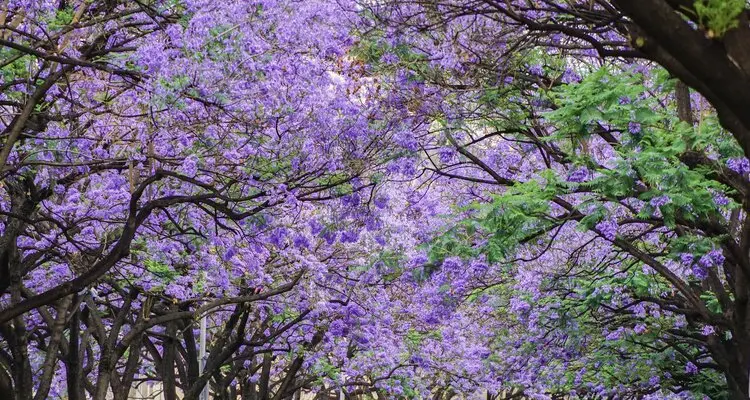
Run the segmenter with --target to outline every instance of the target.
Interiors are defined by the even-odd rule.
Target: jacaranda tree
[[[731,112],[733,102],[717,92],[742,94],[743,75],[722,84],[695,71],[710,62],[727,62],[735,73],[741,70],[743,46],[731,40],[746,30],[744,2],[645,2],[636,10],[635,2],[477,2],[396,2],[366,3],[377,22],[366,54],[382,70],[392,72],[394,89],[432,123],[432,135],[421,136],[415,145],[423,170],[439,182],[462,181],[475,189],[476,201],[463,207],[470,216],[436,240],[431,252],[431,264],[456,255],[469,259],[480,257],[508,265],[494,289],[477,288],[508,300],[498,308],[516,323],[498,335],[504,348],[520,349],[520,355],[499,355],[521,388],[550,395],[575,392],[579,396],[639,396],[689,391],[714,398],[747,398],[748,372],[745,269],[748,264],[745,208],[747,175],[743,129]],[[666,60],[664,50],[690,44],[690,39],[711,50],[700,60],[682,62],[696,79],[690,79]],[[679,29],[691,32],[671,37]],[[677,59],[687,55],[670,50]],[[665,70],[643,59],[659,62]],[[692,95],[684,83],[698,91]]]
[[[269,310],[253,304],[290,291],[297,285],[324,285],[327,269],[343,263],[348,253],[333,247],[342,230],[342,242],[357,242],[355,222],[310,204],[349,196],[335,210],[355,209],[372,194],[378,170],[396,151],[389,138],[402,122],[379,111],[357,77],[358,69],[344,56],[352,41],[348,26],[331,23],[338,4],[170,2],[31,2],[3,3],[3,40],[2,259],[0,277],[2,294],[3,394],[21,399],[56,397],[67,386],[68,398],[104,398],[108,392],[125,399],[134,380],[155,375],[166,384],[167,397],[174,398],[176,383],[188,398],[195,398],[210,378],[223,390],[238,373],[268,375],[267,361],[259,361],[280,336],[288,353],[318,344],[317,324],[291,337],[284,336],[311,311],[299,293]],[[200,375],[196,353],[195,320],[211,312],[212,336],[207,365]],[[271,390],[278,399],[299,388],[293,379],[301,359],[286,367],[288,378]],[[309,300],[329,300],[324,287],[307,294]],[[237,358],[244,358],[237,368],[226,370]],[[268,398],[267,386],[257,396]]]

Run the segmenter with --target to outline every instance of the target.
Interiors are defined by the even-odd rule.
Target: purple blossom
[[[686,266],[692,265],[694,261],[694,257],[693,254],[689,253],[680,253],[679,257],[682,264]]]
[[[585,167],[581,167],[572,171],[569,175],[566,181],[579,183],[585,181],[589,174],[589,170]]]
[[[274,230],[273,230],[271,234],[269,236],[268,241],[273,244],[277,247],[281,247],[283,244],[287,236],[287,230],[284,228],[278,228]]]
[[[698,261],[698,263],[701,267],[706,268],[713,267],[714,265],[713,260],[708,254],[704,254]]]
[[[645,318],[647,315],[647,311],[645,307],[642,303],[637,303],[633,308],[633,310],[636,316],[640,318]]]
[[[692,268],[692,272],[695,277],[701,280],[705,280],[708,275],[708,272],[706,268],[701,266],[697,264],[694,264]]]
[[[386,53],[381,57],[381,61],[382,63],[390,65],[398,63],[400,59],[399,58],[396,54],[390,53]]]
[[[724,206],[729,205],[730,201],[728,197],[721,193],[715,193],[713,197],[715,203],[720,206]]]
[[[349,230],[342,232],[340,240],[343,243],[355,243],[359,240],[360,232],[361,231],[357,230],[351,229],[353,230]]]
[[[336,231],[332,230],[328,229],[330,230],[325,230],[321,235],[328,245],[332,245],[336,240],[338,236],[338,234]]]
[[[544,74],[544,70],[542,66],[537,64],[536,64],[529,67],[529,73],[532,75],[539,76],[543,76]]]
[[[607,334],[605,338],[608,340],[612,341],[614,340],[618,340],[622,338],[624,333],[625,332],[623,327],[620,327],[614,331]]]
[[[351,207],[355,207],[359,205],[361,201],[361,199],[358,193],[352,193],[352,194],[341,197],[341,201],[342,205]]]
[[[425,358],[418,355],[413,355],[412,354],[410,362],[415,364],[421,368],[425,368],[429,367],[429,363],[428,362]]]
[[[714,250],[709,251],[708,255],[712,260],[714,265],[718,266],[723,265],[725,261],[725,257],[723,255],[722,251],[718,249],[714,249]]]
[[[646,332],[647,328],[645,324],[639,323],[633,328],[634,332],[638,334],[642,334]]]
[[[726,164],[729,169],[739,174],[744,175],[748,174],[750,171],[750,160],[744,157],[740,157],[738,158],[731,158],[726,161]]]
[[[182,164],[182,171],[186,176],[190,177],[194,177],[197,173],[198,169],[197,162],[197,157],[190,155],[192,156],[187,157]]]
[[[378,235],[374,238],[376,242],[377,243],[382,246],[385,246],[386,242],[385,238],[381,235]]]
[[[438,151],[438,155],[440,160],[443,164],[447,164],[452,163],[454,159],[456,154],[456,150],[452,147],[446,147],[448,146],[444,147],[441,147]]]
[[[341,320],[334,320],[329,326],[328,332],[333,336],[336,337],[342,337],[346,335],[348,330],[345,323]]]
[[[311,233],[312,235],[316,235],[321,232],[324,228],[325,226],[322,224],[316,219],[311,219],[309,222],[310,230],[311,228]]]
[[[615,219],[608,219],[598,223],[595,227],[605,239],[612,241],[616,238],[617,232],[619,225]]]
[[[710,325],[704,325],[701,331],[702,335],[707,336],[713,335],[716,332],[714,327]]]
[[[376,207],[380,209],[383,209],[387,207],[388,203],[388,197],[384,195],[379,195],[374,198],[373,202]]]
[[[725,259],[721,251],[716,249],[710,251],[701,257],[698,262],[699,265],[704,268],[709,268],[721,265],[724,263]]]
[[[653,198],[649,201],[649,204],[653,207],[658,208],[663,206],[671,202],[671,198],[665,195],[660,195],[662,196],[657,196]]]
[[[478,259],[480,260],[472,260],[470,264],[470,270],[473,276],[480,276],[486,272],[489,268],[488,264],[482,259]]]
[[[642,129],[641,124],[637,122],[632,121],[628,123],[628,131],[632,134],[636,134],[640,133]]]
[[[581,76],[573,70],[569,68],[566,68],[561,78],[562,82],[567,84],[572,83],[576,83],[581,81]]]
[[[525,301],[524,300],[513,297],[510,301],[510,310],[514,313],[518,314],[522,314],[528,312],[531,308],[531,306]]]
[[[234,256],[236,253],[236,249],[233,247],[229,247],[225,252],[223,256],[222,255],[222,259],[226,262],[230,261]]]
[[[309,248],[310,244],[309,241],[306,236],[302,235],[296,235],[293,239],[293,243],[295,247],[300,248]]]
[[[698,373],[698,367],[694,364],[692,362],[688,362],[685,367],[685,372],[690,375],[693,375]]]

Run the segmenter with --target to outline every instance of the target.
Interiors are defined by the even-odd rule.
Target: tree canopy
[[[282,400],[313,392],[320,399],[448,399],[480,393],[488,399],[748,399],[750,383],[750,38],[750,3],[744,0],[310,0],[30,0],[2,0],[0,14],[0,397],[16,400],[129,398],[132,387],[159,382],[166,399],[197,399],[205,389],[215,399]],[[201,319],[207,323],[205,358],[201,358]]]

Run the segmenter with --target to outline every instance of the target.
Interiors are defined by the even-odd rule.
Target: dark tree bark
[[[162,362],[162,377],[164,392],[165,400],[177,400],[176,387],[175,366],[176,344],[176,338],[175,338],[177,330],[175,322],[170,322],[166,324],[165,336],[163,342],[164,355]]]
[[[675,96],[677,104],[678,115],[681,121],[685,122],[692,126],[694,122],[692,109],[689,89],[687,85],[680,81],[678,81],[676,85],[675,92]]]

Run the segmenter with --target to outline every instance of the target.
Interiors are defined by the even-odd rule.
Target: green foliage
[[[721,304],[716,295],[716,294],[711,291],[706,291],[699,296],[705,302],[706,306],[710,311],[718,314],[722,314],[722,309]]]
[[[688,151],[702,151],[708,148],[718,148],[725,156],[736,155],[738,150],[734,141],[728,139],[713,119],[696,130],[679,121],[675,114],[655,112],[661,107],[652,96],[638,101],[622,101],[623,97],[629,99],[643,98],[646,91],[668,90],[673,83],[662,74],[658,74],[649,81],[645,81],[639,74],[618,73],[602,68],[584,79],[580,84],[563,86],[549,95],[560,106],[545,116],[560,129],[551,140],[561,141],[570,140],[574,147],[597,131],[608,129],[620,132],[623,144],[618,149],[617,165],[613,168],[597,168],[599,176],[581,186],[612,201],[633,196],[647,203],[655,197],[667,196],[670,202],[659,209],[667,225],[673,227],[679,219],[693,220],[717,217],[717,207],[713,194],[730,190],[709,177],[717,171],[709,166],[689,167],[680,158]],[[603,217],[601,208],[584,220],[586,228]],[[647,204],[639,217],[648,218],[657,210]],[[638,180],[644,183],[651,189],[644,191],[638,189]],[[580,163],[595,167],[582,156]]]
[[[155,275],[162,280],[165,284],[170,282],[174,280],[179,274],[167,265],[154,260],[145,260],[144,265],[148,271]]]
[[[285,307],[282,311],[278,313],[274,313],[270,320],[274,323],[282,323],[293,320],[299,316],[299,312],[289,307]]]
[[[550,208],[549,201],[555,192],[552,185],[542,186],[536,180],[516,185],[500,195],[495,196],[493,202],[477,204],[471,206],[476,212],[476,216],[462,221],[432,243],[429,254],[431,261],[438,261],[450,256],[456,256],[467,258],[483,254],[487,256],[487,260],[492,263],[500,261],[512,254],[518,244],[545,231],[550,224],[546,222],[545,217]],[[487,242],[482,246],[473,246],[477,236],[485,238]]]
[[[325,358],[319,358],[316,362],[312,368],[312,372],[319,377],[316,382],[319,384],[323,384],[323,378],[327,377],[331,379],[336,380],[340,373],[340,369],[332,364]]]
[[[554,179],[552,174],[548,170],[548,173],[540,173],[551,179],[545,185],[533,180],[515,185],[502,194],[495,197],[493,202],[475,206],[479,213],[476,223],[479,230],[488,234],[487,241],[482,251],[486,255],[489,262],[498,262],[509,256],[519,244],[547,231],[552,224],[547,218],[550,211],[550,201],[559,191],[560,187]]]
[[[368,64],[378,63],[387,50],[387,47],[382,43],[376,40],[368,39],[363,39],[350,49],[350,55],[354,58]]]
[[[695,11],[699,18],[701,25],[707,27],[709,37],[721,37],[729,30],[738,26],[740,14],[745,10],[746,4],[746,0],[697,0],[694,4]]]
[[[160,79],[159,84],[165,89],[163,94],[157,97],[155,95],[155,105],[162,107],[171,106],[181,110],[185,108],[186,104],[183,98],[185,94],[189,94],[188,90],[192,84],[190,76],[185,75],[177,75],[170,80]]]
[[[424,72],[429,71],[425,66],[426,56],[415,52],[410,46],[402,45],[390,46],[382,38],[383,32],[373,31],[369,36],[362,39],[351,49],[349,53],[353,58],[379,70],[389,68],[387,64],[383,62],[383,57],[389,53],[395,55],[398,59],[395,65],[401,68]]]
[[[626,131],[628,123],[632,121],[633,114],[640,116],[644,122],[655,120],[653,113],[649,108],[649,104],[621,104],[621,98],[634,99],[645,90],[640,75],[616,75],[606,68],[602,68],[588,75],[578,84],[563,85],[548,93],[549,97],[558,107],[544,115],[558,128],[557,134],[549,139],[557,141],[588,137],[601,127],[601,123],[605,122],[610,125],[617,126]]]
[[[55,14],[51,20],[48,24],[48,29],[53,30],[57,30],[69,25],[72,21],[75,15],[75,8],[68,6],[61,10],[60,9],[56,10]]]
[[[4,48],[0,50],[0,59],[4,60],[4,64],[0,71],[1,74],[4,81],[10,81],[21,78],[27,77],[29,74],[29,64],[34,59],[30,56],[24,55],[14,49]],[[18,92],[12,92],[8,91],[11,98],[15,98],[22,99],[22,95]],[[17,96],[13,94],[18,93]]]

